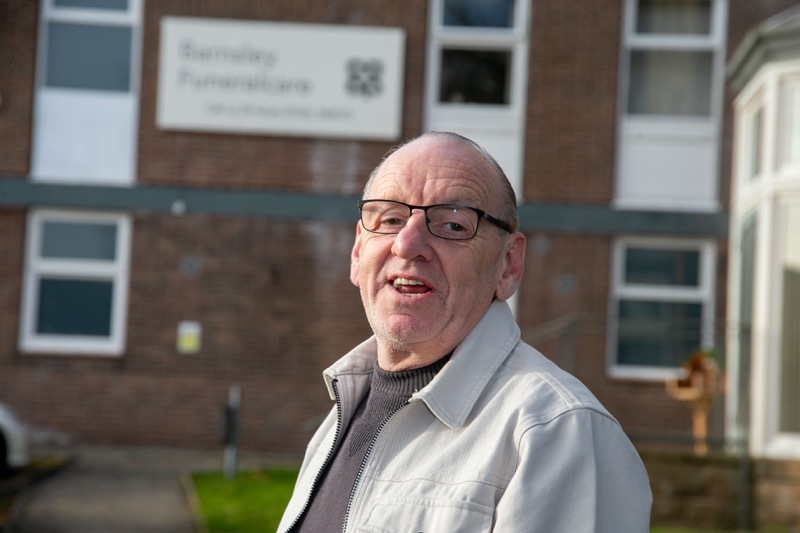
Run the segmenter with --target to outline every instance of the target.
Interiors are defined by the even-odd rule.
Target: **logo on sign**
[[[355,58],[348,60],[346,67],[347,71],[347,91],[352,94],[368,97],[374,96],[381,93],[383,86],[382,76],[384,68],[383,63],[376,59],[366,60]]]

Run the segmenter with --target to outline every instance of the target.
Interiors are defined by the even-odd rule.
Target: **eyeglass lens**
[[[469,208],[447,205],[428,207],[426,211],[427,225],[430,232],[437,237],[454,240],[460,240],[471,239],[476,234],[479,221],[479,214]],[[400,232],[406,225],[411,215],[411,209],[406,205],[388,201],[366,202],[362,207],[362,222],[367,230],[377,233],[388,234],[395,234]]]

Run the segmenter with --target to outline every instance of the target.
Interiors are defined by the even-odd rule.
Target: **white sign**
[[[157,109],[157,125],[165,129],[395,140],[401,131],[405,32],[398,28],[385,28],[166,17],[162,18]]]

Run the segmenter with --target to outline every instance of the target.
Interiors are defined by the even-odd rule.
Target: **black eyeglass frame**
[[[410,214],[415,210],[422,210],[425,214],[426,226],[431,234],[438,238],[446,240],[468,240],[474,238],[479,228],[481,219],[484,219],[501,229],[512,234],[514,230],[510,224],[504,221],[490,215],[481,209],[466,205],[449,203],[440,204],[436,204],[425,206],[413,205],[393,200],[379,199],[366,199],[358,202],[361,223],[365,230],[377,234],[398,234],[399,232],[382,232],[370,230],[363,221],[363,206],[369,203],[380,202],[386,202],[404,206],[408,208]],[[478,223],[475,228],[475,233],[467,238],[455,239],[439,236],[432,232],[429,225],[430,220],[426,214],[429,209],[438,207],[450,207],[470,210],[474,212],[478,215]]]

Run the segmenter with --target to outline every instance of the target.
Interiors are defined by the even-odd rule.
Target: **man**
[[[639,456],[615,420],[583,385],[520,340],[520,331],[505,300],[517,290],[523,273],[526,239],[517,229],[515,195],[499,165],[477,144],[453,133],[427,133],[395,150],[373,171],[365,189],[351,260],[351,280],[358,288],[374,335],[323,373],[336,406],[309,443],[295,490],[278,531],[351,531],[432,533],[536,531],[546,533],[642,533],[648,531],[651,496],[647,475]]]

